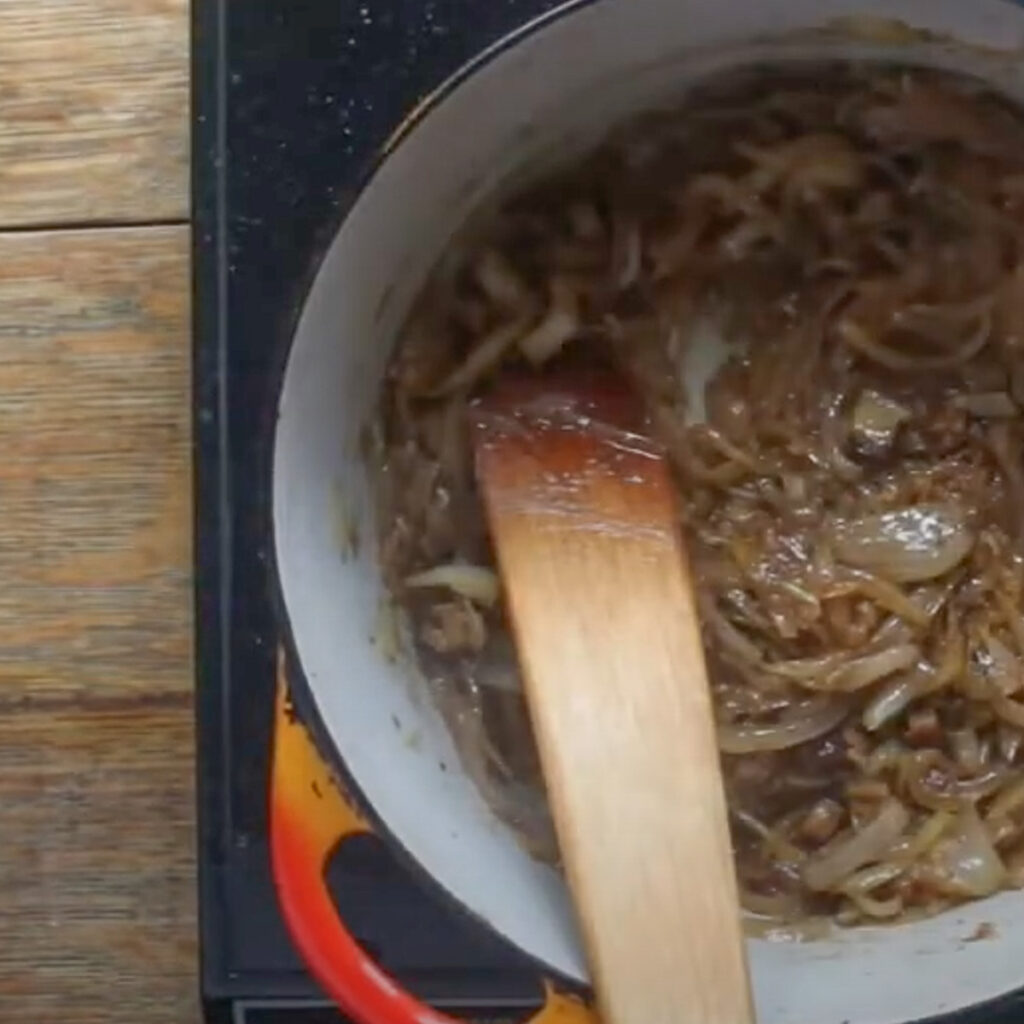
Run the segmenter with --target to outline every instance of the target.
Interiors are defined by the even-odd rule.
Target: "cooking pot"
[[[446,244],[477,209],[534,171],[588,147],[614,122],[647,107],[664,104],[706,74],[757,61],[850,57],[935,65],[980,75],[1010,96],[1024,101],[1024,10],[1008,0],[581,0],[559,8],[488,50],[423,101],[394,135],[324,255],[302,310],[282,381],[273,457],[273,522],[276,568],[288,647],[288,680],[310,718],[333,779],[320,775],[300,728],[284,717],[273,809],[275,863],[285,913],[311,966],[349,1013],[367,1024],[409,1024],[445,1019],[414,1002],[363,957],[334,916],[318,872],[338,833],[375,827],[449,898],[534,959],[551,977],[586,985],[587,972],[565,885],[556,871],[530,858],[462,772],[452,742],[397,635],[377,564],[373,502],[359,439],[374,411],[386,362],[411,302]],[[760,1024],[886,1024],[954,1015],[972,1007],[989,1020],[996,1001],[1024,984],[1024,893],[1012,892],[897,927],[853,929],[801,944],[751,938],[747,949]]]

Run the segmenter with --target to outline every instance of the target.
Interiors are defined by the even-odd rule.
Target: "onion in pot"
[[[955,819],[955,815],[950,811],[940,810],[932,813],[918,830],[903,841],[895,846],[890,855],[889,860],[904,867],[910,865],[931,849],[945,833]]]
[[[752,722],[719,724],[717,730],[718,744],[721,751],[728,754],[742,754],[757,751],[769,751],[786,749],[819,737],[837,727],[847,715],[848,707],[842,700],[821,698],[791,705],[775,723]]]
[[[551,300],[549,308],[537,325],[519,339],[518,346],[531,365],[540,366],[555,356],[580,328],[579,302],[575,293],[560,277],[551,282]]]
[[[414,589],[436,587],[445,588],[478,604],[488,607],[495,605],[499,596],[499,581],[496,573],[488,567],[457,563],[434,567],[407,577],[404,582],[405,587]]]
[[[920,628],[927,627],[932,617],[932,613],[916,601],[906,595],[900,587],[882,578],[862,569],[850,571],[851,578],[856,581],[859,591],[886,610],[914,626]]]
[[[387,375],[376,433],[383,577],[412,620],[410,633],[431,684],[467,703],[455,742],[487,802],[541,856],[557,857],[515,651],[473,474],[469,408],[508,374],[543,375],[560,362],[609,370],[630,382],[648,413],[643,427],[670,456],[698,602],[740,887],[749,909],[789,921],[813,914],[852,924],[929,914],[1024,876],[1024,288],[1024,117],[1006,117],[1002,101],[941,71],[850,65],[812,72],[788,68],[785,81],[727,81],[607,137],[602,148],[481,214],[419,296]],[[959,111],[955,132],[935,114]],[[982,817],[989,846],[972,826]],[[971,150],[983,135],[988,156]]]
[[[1022,736],[1021,730],[1000,722],[997,732],[999,754],[1006,762],[1011,764],[1015,762],[1021,748]]]
[[[825,678],[841,664],[846,660],[840,655],[832,653],[821,657],[789,661],[777,662],[765,665],[765,669],[770,672],[798,682],[805,683],[817,678]]]
[[[871,895],[871,891],[892,882],[904,872],[904,866],[890,862],[869,866],[854,873],[840,886],[840,891],[854,901],[858,908],[869,917],[882,919],[897,917],[903,911],[903,902],[899,895],[895,895],[885,900],[880,900]]]
[[[868,359],[888,369],[903,372],[917,373],[930,370],[950,369],[968,362],[984,348],[991,334],[991,317],[982,317],[977,329],[956,349],[948,354],[936,355],[909,355],[898,350],[876,337],[862,325],[847,317],[842,318],[836,325],[837,333],[844,343]]]
[[[864,389],[858,398],[852,413],[851,438],[859,451],[871,455],[881,455],[888,451],[892,444],[898,427],[910,417],[910,411],[904,406],[879,392],[872,389]]]
[[[861,720],[865,728],[871,732],[877,731],[887,722],[899,714],[930,685],[936,673],[930,666],[920,665],[912,671],[896,675],[886,681],[871,700],[862,713]]]
[[[736,627],[710,602],[706,602],[702,610],[704,619],[715,633],[724,650],[728,651],[741,661],[752,666],[759,666],[763,660],[759,648]]]
[[[990,895],[999,889],[1005,881],[1006,869],[974,807],[968,804],[959,811],[948,836],[935,845],[929,857],[929,865],[932,869],[934,883],[946,894],[963,898],[975,898]]]
[[[908,755],[901,766],[901,773],[906,790],[918,805],[937,811],[957,811],[968,803],[973,803],[992,795],[1000,789],[1011,775],[1010,770],[1004,766],[989,767],[980,774],[967,778],[959,778],[954,765],[937,750],[928,748]]]
[[[520,315],[517,319],[502,324],[495,328],[472,349],[465,359],[432,393],[436,396],[443,396],[469,389],[499,364],[529,328],[530,316]]]
[[[1018,729],[1024,730],[1024,704],[998,693],[991,701],[992,708],[998,717],[1008,724]]]
[[[953,505],[924,504],[840,522],[834,526],[832,538],[833,550],[839,560],[855,567],[866,569],[894,582],[904,583],[924,581],[943,576],[965,559],[974,544],[974,538],[961,512]]]
[[[995,637],[986,633],[984,637],[984,647],[975,651],[975,663],[981,662],[985,682],[1004,697],[1008,697],[1018,691],[1024,683],[1024,670],[1019,659],[1000,641]]]
[[[909,812],[898,800],[889,799],[882,806],[876,816],[861,829],[830,844],[819,853],[807,861],[803,870],[803,880],[812,891],[821,892],[833,889],[860,868],[872,862],[880,861],[900,837],[910,820]]]
[[[481,290],[494,305],[505,312],[516,313],[532,302],[530,291],[526,283],[504,255],[496,249],[485,249],[479,257],[474,268],[477,282]]]
[[[801,837],[814,843],[819,844],[831,839],[842,823],[845,813],[843,807],[836,801],[830,798],[824,798],[815,803],[800,824],[800,833]]]
[[[985,814],[986,821],[992,820],[1011,815],[1024,805],[1024,777],[1018,777],[1004,788],[988,807]]]
[[[920,659],[920,649],[914,644],[903,644],[853,659],[833,670],[822,678],[812,678],[801,680],[800,685],[810,689],[838,692],[853,692],[862,689],[894,673],[909,668]]]

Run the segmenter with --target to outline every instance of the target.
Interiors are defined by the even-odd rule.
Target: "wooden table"
[[[191,690],[187,116],[188,0],[0,0],[0,1023],[191,1024],[197,1020]]]

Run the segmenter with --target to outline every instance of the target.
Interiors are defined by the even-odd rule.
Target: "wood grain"
[[[191,718],[185,694],[163,705],[131,710],[82,711],[73,707],[0,714],[0,1018],[6,1024],[190,1024],[197,1019],[192,817]]]
[[[0,0],[0,227],[68,223],[129,222],[180,219],[187,215],[188,117],[188,0]]]
[[[0,235],[0,638],[0,1021],[71,1022],[75,1024],[186,1024],[196,1018],[191,705],[188,240],[185,228],[153,228]]]
[[[511,384],[476,408],[476,462],[524,673],[525,690],[561,848],[605,1024],[750,1024],[754,1021],[711,701],[672,478],[664,456],[638,436],[639,404],[614,380],[567,378],[562,382]]]
[[[83,706],[110,698],[189,690],[188,606],[186,596],[190,565],[189,360],[187,317],[187,235],[182,228],[0,236],[0,578],[0,713],[17,704],[73,699]]]

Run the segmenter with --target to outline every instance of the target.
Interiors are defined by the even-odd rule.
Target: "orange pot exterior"
[[[403,991],[360,947],[340,919],[325,880],[326,864],[339,843],[351,836],[373,832],[371,826],[334,779],[304,726],[297,720],[290,707],[283,655],[279,660],[271,778],[271,856],[276,889],[286,924],[307,966],[339,1007],[360,1024],[465,1024],[464,1020],[440,1013]],[[557,992],[552,984],[545,982],[546,1003],[526,1024],[600,1024],[594,1012],[576,997]]]

